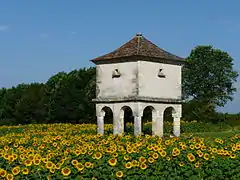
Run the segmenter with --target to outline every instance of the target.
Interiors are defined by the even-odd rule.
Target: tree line
[[[93,123],[95,116],[95,109],[94,104],[90,102],[95,96],[95,68],[91,67],[92,68],[84,68],[72,71],[70,73],[60,72],[49,78],[46,83],[19,84],[18,86],[7,89],[3,87],[0,91],[0,124],[18,124],[41,123],[54,123],[58,122],[71,123]]]
[[[78,70],[74,70],[68,73],[64,72],[60,72],[50,77],[46,83],[40,83],[20,84],[11,88],[4,88],[0,89],[0,125],[4,124],[9,125],[37,123],[55,123],[59,122],[63,123],[96,123],[95,116],[95,105],[90,101],[95,98],[96,74],[96,70],[94,66],[89,68],[82,68]],[[197,46],[192,50],[190,54],[186,59],[187,63],[183,69],[182,87],[183,91],[183,118],[187,120],[208,121],[220,121],[224,116],[220,113],[216,113],[216,107],[223,106],[230,100],[231,100],[236,89],[234,85],[239,74],[233,68],[233,59],[228,53],[210,46]]]

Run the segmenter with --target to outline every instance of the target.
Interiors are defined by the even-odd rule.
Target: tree
[[[193,99],[206,104],[210,104],[214,106],[214,107],[219,106],[224,106],[228,101],[233,99],[232,96],[236,89],[237,88],[232,87],[238,76],[237,72],[233,70],[233,60],[231,56],[226,52],[216,49],[211,46],[198,46],[192,50],[189,57],[187,57],[187,66],[183,68],[183,93],[185,98],[193,98]]]
[[[34,122],[39,123],[43,120],[44,120],[46,113],[43,105],[42,102],[43,94],[44,96],[45,85],[41,83],[42,84],[36,83],[30,83],[27,88],[26,87],[22,93],[21,97],[19,100],[16,104],[14,113],[17,123],[24,124],[32,123]]]

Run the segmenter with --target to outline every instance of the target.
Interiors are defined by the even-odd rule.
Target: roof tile
[[[164,59],[177,60],[184,60],[184,59],[180,57],[170,53],[162,49],[157,46],[140,34],[137,34],[134,38],[129,41],[117,49],[109,53],[102,56],[96,58],[90,61],[98,61],[112,59],[121,58],[131,56],[142,56],[156,58]]]

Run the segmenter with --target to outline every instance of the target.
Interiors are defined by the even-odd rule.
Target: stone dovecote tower
[[[106,113],[106,108],[113,112],[113,132],[115,135],[124,133],[124,114],[126,109],[130,109],[134,118],[134,135],[140,135],[142,131],[142,118],[144,109],[148,107],[152,110],[152,134],[160,137],[163,136],[163,118],[164,112],[167,108],[171,108],[173,119],[173,132],[175,136],[180,136],[180,119],[182,114],[181,73],[182,67],[185,63],[184,59],[165,51],[154,44],[138,33],[135,37],[114,51],[91,60],[96,66],[96,99],[92,100],[96,103],[96,110],[98,129],[98,133],[103,134],[104,132],[104,117]]]

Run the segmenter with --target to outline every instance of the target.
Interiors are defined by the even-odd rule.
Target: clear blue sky
[[[110,52],[129,40],[138,32],[142,32],[144,36],[162,48],[177,55],[184,57],[188,56],[191,50],[197,45],[210,45],[228,52],[235,60],[234,68],[239,71],[240,69],[240,10],[240,0],[234,0],[229,1],[223,0],[203,0],[199,1],[187,0],[180,1],[176,0],[162,1],[164,0],[123,0],[119,1],[107,0],[90,0],[86,1],[74,0],[69,1],[63,0],[40,0],[36,1],[26,0],[16,1],[0,0],[0,87],[9,87],[14,86],[20,83],[41,82],[45,82],[51,76],[60,71],[69,71],[83,67],[94,66],[88,59]],[[233,112],[240,112],[240,92],[235,93],[235,99],[220,111]],[[239,80],[236,85],[239,92],[240,90]]]

